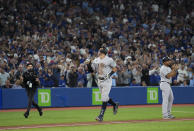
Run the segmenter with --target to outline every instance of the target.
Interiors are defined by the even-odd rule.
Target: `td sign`
[[[156,87],[148,87],[147,90],[147,103],[150,104],[154,103],[158,103],[158,88]]]
[[[51,90],[49,89],[38,89],[38,105],[41,106],[51,106]]]
[[[101,98],[101,94],[99,90],[99,88],[93,88],[92,91],[92,105],[101,105],[102,103]]]

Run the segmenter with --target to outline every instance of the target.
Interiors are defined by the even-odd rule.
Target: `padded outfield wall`
[[[93,106],[100,105],[101,103],[101,96],[99,91],[98,88],[42,88],[37,90],[37,92],[35,96],[35,100],[40,106],[45,107],[63,107],[84,106]],[[161,104],[162,102],[162,94],[159,88],[160,87],[113,87],[109,96],[113,98],[113,100],[117,101],[122,105],[132,105],[153,104]],[[25,89],[0,89],[0,109],[9,109],[22,108],[26,108],[27,104],[27,98],[26,94]],[[174,103],[177,104],[194,104],[194,87],[172,87],[172,88],[174,95]]]

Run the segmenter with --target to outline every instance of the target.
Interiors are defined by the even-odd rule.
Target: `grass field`
[[[97,124],[95,122],[95,118],[99,112],[99,106],[97,109],[63,110],[45,110],[43,115],[44,116],[40,117],[37,111],[32,111],[28,119],[25,119],[22,111],[4,112],[0,112],[0,131],[2,127],[9,126],[9,127],[16,126],[18,127],[30,125],[53,124],[53,127],[45,128],[21,129],[18,130],[37,131],[44,129],[48,131],[61,131],[65,130],[72,131],[110,131],[108,130],[115,131],[129,131],[127,130],[136,131],[164,131],[162,130],[169,131],[194,131],[194,106],[188,105],[190,106],[174,106],[172,113],[176,116],[177,120],[169,121],[163,121],[161,118],[161,107],[136,107],[120,108],[117,115],[113,115],[112,108],[107,109],[104,119],[104,122]],[[88,122],[91,124],[81,125],[68,125],[60,127],[55,127],[54,124],[75,123],[86,123]],[[192,120],[184,120],[181,118],[192,118]],[[117,121],[114,123],[106,123],[110,121]],[[135,122],[132,120],[136,120]]]

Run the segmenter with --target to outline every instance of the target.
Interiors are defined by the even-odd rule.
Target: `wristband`
[[[115,72],[113,71],[112,71],[109,73],[110,78]]]

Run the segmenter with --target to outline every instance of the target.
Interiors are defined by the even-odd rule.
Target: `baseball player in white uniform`
[[[160,69],[160,78],[161,76],[160,88],[162,91],[162,99],[163,97],[162,106],[162,111],[163,119],[171,119],[176,118],[171,114],[171,110],[174,98],[173,93],[171,88],[172,78],[172,77],[176,76],[178,68],[179,68],[178,65],[174,65],[173,64],[172,69],[170,67],[172,63],[172,62],[169,57],[164,57],[163,60],[163,64]]]
[[[92,68],[93,71],[97,73],[96,74],[98,79],[97,85],[98,84],[99,89],[101,93],[102,105],[100,113],[98,117],[96,117],[96,120],[101,122],[102,120],[103,122],[103,117],[108,103],[112,105],[113,107],[113,113],[116,114],[117,112],[119,103],[115,103],[110,97],[109,99],[109,95],[111,88],[112,84],[112,80],[111,76],[117,71],[116,64],[114,60],[106,55],[107,54],[107,50],[104,48],[100,48],[99,52],[98,53],[98,57],[94,59],[88,67],[91,69]],[[90,65],[91,67],[89,67]]]

